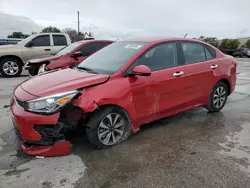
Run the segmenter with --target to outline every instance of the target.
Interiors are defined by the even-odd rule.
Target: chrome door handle
[[[183,75],[185,73],[182,71],[178,72],[176,72],[172,75],[176,77]]]
[[[216,64],[214,65],[213,66],[212,64],[211,69],[214,69],[218,67],[218,65]]]

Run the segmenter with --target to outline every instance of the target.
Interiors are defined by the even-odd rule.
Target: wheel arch
[[[21,65],[24,66],[24,63],[21,58],[15,55],[5,55],[0,57],[0,61],[1,61],[5,58],[14,58],[18,60],[20,63],[21,61]]]
[[[217,82],[223,82],[227,87],[229,95],[231,94],[231,85],[228,79],[224,78],[221,79]]]
[[[135,125],[133,124],[133,120],[132,118],[126,109],[119,105],[115,104],[104,104],[100,106],[99,106],[92,112],[90,113],[92,114],[96,112],[101,110],[102,109],[110,107],[114,107],[122,110],[128,119],[129,122],[131,126],[131,128],[133,132],[136,131]],[[91,114],[90,117],[91,119]]]

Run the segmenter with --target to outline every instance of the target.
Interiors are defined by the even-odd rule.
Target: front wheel
[[[123,110],[116,107],[104,107],[92,115],[87,125],[86,131],[88,139],[92,146],[96,149],[104,149],[118,144],[124,141],[129,137],[131,130],[129,120],[127,116]]]
[[[210,103],[206,106],[205,107],[208,111],[213,112],[218,112],[222,110],[225,105],[227,101],[228,93],[229,92],[226,84],[220,81],[214,87],[210,95],[209,102]]]
[[[0,62],[0,73],[1,73],[3,77],[16,77],[20,76],[20,75],[22,71],[22,64],[18,59],[11,57],[5,57],[7,58],[3,58]]]
[[[29,76],[32,77],[37,75],[39,70],[39,67],[33,66],[31,66],[28,70]]]

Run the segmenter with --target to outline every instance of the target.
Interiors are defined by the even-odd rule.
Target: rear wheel
[[[206,106],[205,106],[208,111],[213,112],[218,112],[222,110],[226,103],[229,92],[226,84],[220,81],[214,87],[210,95],[209,102],[210,103]]]
[[[9,57],[5,57],[7,58],[3,58],[0,62],[0,73],[1,73],[3,77],[16,77],[20,76],[20,75],[22,71],[22,62],[20,62],[17,58]]]
[[[92,146],[97,149],[104,149],[118,144],[124,141],[129,137],[131,130],[129,120],[127,116],[123,110],[116,107],[106,107],[102,109],[101,109],[93,114],[90,118],[89,122],[87,123],[87,127],[86,131],[88,139]]]

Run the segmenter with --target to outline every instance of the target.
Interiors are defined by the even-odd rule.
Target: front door
[[[183,77],[184,72],[179,64],[179,60],[177,43],[173,42],[169,42],[167,43],[162,43],[152,47],[145,53],[140,57],[137,60],[130,68],[131,69],[137,65],[145,65],[149,67],[152,71],[151,76],[146,77],[142,77],[138,76],[135,78],[130,80],[132,91],[133,103],[137,114],[138,120],[144,123],[148,121],[153,120],[156,116],[158,117],[165,114],[169,111],[169,112],[184,108],[186,100],[184,91],[185,85],[185,81]]]
[[[52,48],[51,43],[50,36],[49,34],[47,35],[43,35],[35,37],[32,41],[33,43],[34,44],[30,47],[26,47],[23,49],[23,53],[24,61],[27,61],[31,59],[36,58],[43,56],[50,55],[52,52]]]

